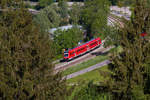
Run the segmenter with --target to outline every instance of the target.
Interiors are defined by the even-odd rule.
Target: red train
[[[93,39],[85,43],[80,46],[75,47],[75,48],[64,51],[64,60],[70,60],[74,58],[87,52],[95,48],[100,46],[101,44],[101,40],[98,36],[98,38]]]

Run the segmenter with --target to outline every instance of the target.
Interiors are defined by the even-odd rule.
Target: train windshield
[[[68,53],[66,53],[65,52],[64,57],[68,57]]]

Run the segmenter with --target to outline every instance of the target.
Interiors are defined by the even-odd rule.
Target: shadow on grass
[[[62,59],[58,62],[66,62],[66,60],[64,59]]]
[[[109,52],[108,51],[104,53],[102,52],[98,52],[100,51],[91,53],[91,55],[95,55],[98,56],[103,55],[104,56],[108,55]]]
[[[108,65],[108,69],[112,72],[114,72],[115,66],[111,63],[109,64]]]

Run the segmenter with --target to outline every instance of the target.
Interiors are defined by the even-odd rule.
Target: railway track
[[[59,66],[56,65],[55,68],[55,73],[60,72],[58,71],[63,71],[70,67],[74,66],[83,62],[91,59],[97,56],[97,54],[100,54],[104,52],[105,50],[105,52],[112,48],[113,47],[103,48],[103,46],[101,46],[101,47],[96,49],[89,53],[78,58],[73,60],[74,61],[63,63],[63,65]]]
[[[113,17],[111,14],[108,18],[111,22],[111,23],[115,24],[120,27],[123,28],[124,26],[124,24],[121,20],[121,19]]]

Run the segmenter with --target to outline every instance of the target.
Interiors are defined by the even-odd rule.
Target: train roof
[[[100,39],[99,36],[98,38],[94,38],[89,41],[85,42],[85,43],[79,46],[77,46],[71,49],[69,49],[63,53],[66,53],[74,49],[78,49],[84,46],[86,45],[84,44],[88,45],[87,44],[94,40]]]

